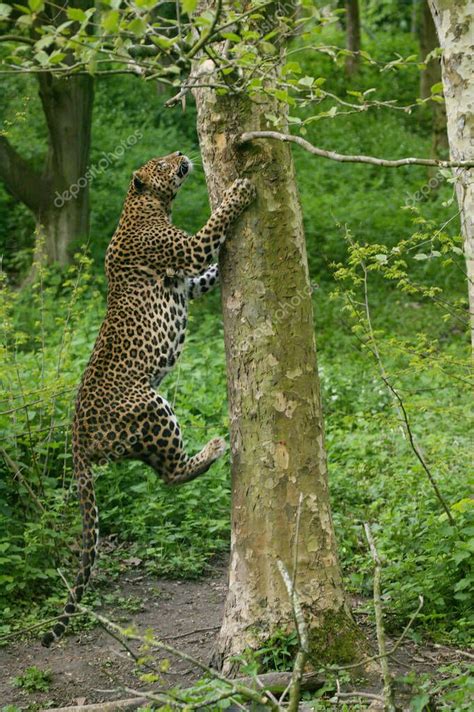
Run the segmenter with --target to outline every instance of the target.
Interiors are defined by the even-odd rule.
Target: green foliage
[[[465,644],[469,637],[473,512],[465,475],[472,440],[468,423],[466,301],[458,223],[449,174],[438,174],[433,188],[428,173],[420,167],[389,171],[366,165],[335,164],[295,150],[312,279],[318,285],[314,297],[334,517],[347,587],[356,594],[371,597],[372,566],[361,524],[370,520],[382,557],[385,615],[391,631],[406,624],[423,595],[424,604],[411,633]],[[110,77],[97,83],[90,165],[96,165],[137,130],[142,136],[98,174],[91,186],[91,243],[69,272],[39,271],[35,283],[17,292],[2,282],[1,411],[2,446],[9,457],[0,466],[0,635],[23,622],[56,613],[65,592],[55,568],[60,565],[70,575],[75,570],[80,524],[71,471],[69,427],[74,391],[91,350],[104,309],[103,254],[116,225],[132,170],[150,157],[179,149],[191,154],[197,152],[194,108],[165,110],[154,86],[132,77]],[[406,22],[408,9],[388,0],[383,3],[365,2],[367,26],[376,37],[364,36],[365,59],[356,78],[348,80],[343,70],[345,52],[301,52],[308,36],[296,37],[281,77],[280,98],[313,96],[312,103],[291,105],[292,125],[318,146],[343,152],[383,156],[430,155],[430,115],[389,110],[381,104],[396,97],[402,105],[417,105],[419,71],[417,59],[402,60],[418,52],[414,37],[392,28]],[[222,459],[207,475],[182,488],[167,489],[148,468],[136,463],[110,465],[97,473],[102,536],[117,535],[150,573],[193,577],[202,573],[214,555],[229,545],[229,466]],[[175,405],[190,451],[195,451],[212,436],[227,433],[225,370],[217,294],[194,305],[185,351],[179,367],[164,384],[164,394]],[[28,116],[42,116],[35,84],[8,79],[1,123],[15,147],[40,170],[46,150],[45,122],[24,120]],[[1,248],[9,274],[22,273],[31,254],[33,227],[31,216],[0,189]],[[196,173],[176,201],[174,221],[191,231],[203,223],[208,212],[204,179],[197,160]],[[449,522],[401,427],[399,409],[381,376],[380,365],[373,354],[375,342],[389,380],[403,399],[412,428],[455,522]],[[286,667],[293,645],[283,637],[266,645],[264,665],[278,669]],[[324,46],[341,45],[342,30],[332,20],[317,29]],[[111,7],[100,15],[103,30],[113,33],[125,19]],[[98,566],[109,575],[117,573],[121,565],[113,555],[102,555]],[[233,33],[228,39],[233,53],[258,40]],[[364,276],[361,263],[366,262],[372,329],[364,311]],[[255,47],[238,61],[251,65]],[[136,603],[110,600],[130,611]],[[331,99],[332,92],[351,106]],[[253,31],[243,23],[238,31]]]
[[[434,708],[442,710],[455,710],[459,712],[471,710],[474,693],[474,666],[463,663],[439,666],[436,677],[426,673],[420,675],[412,671],[401,678],[400,682],[411,687],[412,695],[410,702],[410,709],[414,712],[420,712]]]
[[[298,639],[295,629],[289,633],[277,629],[254,654],[259,670],[263,672],[272,671],[290,671],[293,669],[294,661],[298,648]]]
[[[22,674],[14,678],[14,685],[27,691],[28,692],[46,692],[49,690],[52,679],[52,673],[48,670],[44,671],[35,666],[31,666],[25,670]]]

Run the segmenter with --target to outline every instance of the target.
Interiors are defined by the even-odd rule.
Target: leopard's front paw
[[[242,210],[248,206],[256,198],[256,190],[253,184],[249,179],[243,178],[239,179],[236,179],[226,193],[226,199],[234,203],[234,205]]]

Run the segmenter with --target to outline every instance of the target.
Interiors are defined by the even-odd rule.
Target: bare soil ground
[[[122,691],[126,686],[137,690],[151,688],[149,684],[140,681],[137,666],[121,645],[99,627],[74,635],[68,635],[54,648],[46,649],[41,646],[39,639],[32,639],[27,642],[15,643],[0,649],[0,708],[12,703],[24,710],[35,704],[42,707],[62,706],[107,701],[132,696]],[[221,564],[213,571],[212,575],[197,581],[172,581],[136,574],[122,577],[116,585],[117,595],[129,601],[142,601],[141,609],[133,613],[120,608],[103,608],[103,614],[124,625],[134,625],[140,633],[152,628],[158,636],[201,660],[206,661],[210,658],[214,638],[221,620],[226,587],[226,567]],[[32,665],[52,672],[52,681],[48,691],[29,693],[13,686],[13,679]],[[190,684],[200,676],[199,670],[182,661],[170,660],[171,666],[166,675],[166,686]]]
[[[120,643],[99,627],[76,634],[66,636],[59,645],[49,650],[42,647],[38,638],[33,638],[0,648],[0,709],[10,704],[32,712],[43,708],[95,703],[115,700],[133,696],[125,689],[144,690],[154,686],[139,679],[144,669],[138,670],[135,662]],[[139,570],[121,576],[111,587],[113,594],[112,603],[100,611],[107,617],[126,626],[132,625],[142,633],[151,628],[159,638],[207,663],[211,655],[216,633],[221,621],[226,590],[226,561],[215,565],[209,576],[196,581],[167,580],[141,574]],[[401,675],[410,671],[435,673],[439,666],[471,658],[469,653],[439,646],[418,646],[410,641],[402,645],[390,661],[391,673]],[[162,687],[188,686],[201,676],[200,670],[186,662],[170,659],[170,668],[163,676]],[[13,680],[31,666],[51,671],[51,683],[47,692],[29,692],[14,686]],[[365,615],[355,614],[369,641],[368,655],[376,654],[375,634]],[[410,709],[403,703],[409,698],[399,686],[397,696],[402,709]],[[380,694],[380,685],[364,690]],[[359,608],[362,601],[353,600],[354,608]],[[387,647],[391,648],[394,640],[387,639]]]

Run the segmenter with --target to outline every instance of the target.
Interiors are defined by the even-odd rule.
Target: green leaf
[[[438,82],[431,86],[431,94],[441,94],[443,91],[443,86],[442,82]]]
[[[141,18],[136,18],[131,21],[128,25],[127,29],[134,34],[139,37],[143,36],[147,28],[147,23]]]
[[[67,8],[67,15],[69,19],[74,21],[83,22],[87,20],[87,16],[85,12],[81,9],[77,8]]]
[[[241,41],[241,37],[235,33],[231,32],[223,32],[221,34],[223,38],[230,40],[234,42],[239,42]]]
[[[281,70],[282,75],[284,76],[287,74],[292,73],[297,74],[301,73],[301,67],[299,63],[294,61],[291,61],[284,64]]]
[[[28,5],[32,12],[39,12],[43,10],[44,8],[44,4],[43,0],[28,0]]]
[[[35,49],[38,51],[46,49],[54,43],[54,36],[50,35],[45,35],[45,36],[39,39],[35,44]]]
[[[188,15],[193,13],[196,9],[197,5],[197,0],[181,0],[181,4],[183,11],[184,12],[188,14]]]
[[[118,10],[111,10],[103,14],[101,21],[102,26],[106,32],[114,33],[118,30],[120,19],[120,14]]]
[[[168,50],[175,43],[176,39],[174,38],[168,38],[164,36],[160,35],[152,35],[151,39],[153,43],[164,50]]]
[[[54,52],[50,55],[49,60],[50,64],[59,64],[66,57],[65,53],[58,50]]]
[[[156,4],[156,0],[135,0],[135,6],[149,10],[151,10]]]
[[[4,3],[0,3],[0,20],[8,17],[12,10],[12,7]]]

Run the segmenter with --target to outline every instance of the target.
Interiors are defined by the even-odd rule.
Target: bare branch
[[[374,571],[374,579],[373,590],[377,638],[384,686],[383,690],[384,700],[384,709],[388,712],[395,712],[395,707],[393,699],[393,695],[392,682],[388,662],[384,627],[383,622],[383,615],[381,593],[381,562],[370,528],[369,524],[365,523],[364,527],[372,558],[375,566]]]
[[[0,447],[0,454],[3,458],[5,462],[15,477],[25,488],[34,502],[41,511],[45,513],[46,511],[42,503],[36,494],[31,487],[28,481],[24,478],[22,473],[19,467],[16,462],[14,462],[3,447]]]
[[[394,160],[383,159],[370,156],[341,154],[316,147],[308,141],[300,137],[275,131],[252,131],[243,133],[238,138],[238,143],[243,144],[254,140],[267,138],[284,142],[290,142],[295,143],[314,155],[339,162],[354,163],[363,163],[385,167],[394,168],[411,165],[419,165],[443,168],[470,168],[474,167],[474,160],[464,161],[447,161],[431,159],[410,157]]]
[[[213,678],[223,683],[231,688],[234,695],[240,695],[245,698],[261,705],[265,704],[268,709],[274,710],[274,712],[280,712],[279,706],[272,701],[269,696],[265,694],[265,690],[258,692],[251,688],[241,684],[236,680],[232,680],[228,679],[200,661],[196,658],[166,643],[155,637],[147,637],[146,639],[141,636],[124,630],[119,626],[103,616],[98,614],[79,604],[78,609],[83,612],[87,613],[97,620],[103,623],[109,629],[118,633],[126,638],[144,643],[165,651],[179,659],[185,660],[198,668]]]
[[[291,603],[294,618],[298,636],[298,650],[295,661],[291,678],[288,689],[289,693],[289,699],[288,708],[289,712],[297,712],[299,705],[301,682],[304,672],[304,668],[309,655],[309,637],[303,610],[296,589],[296,582],[298,559],[298,548],[301,514],[304,494],[300,493],[298,504],[296,519],[295,536],[293,558],[293,574],[291,578],[281,559],[276,562],[286,587]]]
[[[18,35],[7,34],[5,35],[0,35],[0,42],[5,42],[22,43],[32,45],[36,44],[32,38],[24,36]]]
[[[142,696],[126,699],[78,706],[54,708],[41,711],[44,712],[122,712],[135,710],[147,704],[148,699]]]
[[[199,39],[195,44],[189,51],[186,56],[188,60],[193,58],[197,54],[201,48],[203,48],[213,35],[215,31],[218,20],[219,20],[222,8],[222,0],[217,0],[215,13],[210,27],[208,32],[203,33]]]

